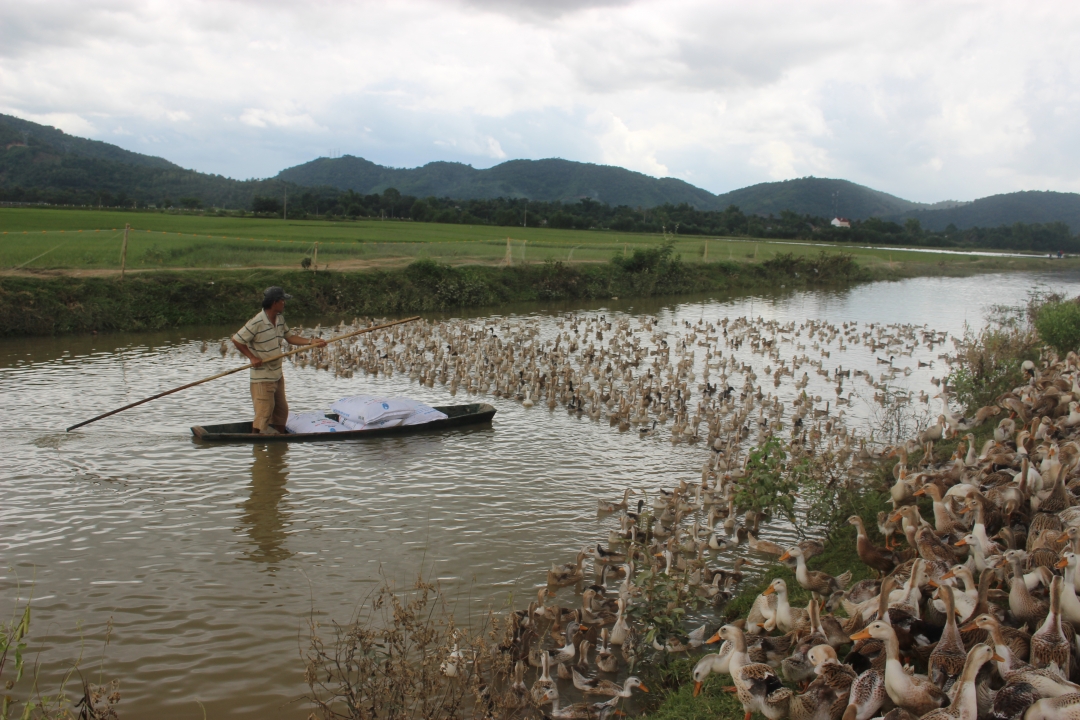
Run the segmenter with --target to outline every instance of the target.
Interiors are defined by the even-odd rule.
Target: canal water
[[[384,577],[406,584],[420,573],[440,581],[460,621],[481,607],[525,607],[552,562],[569,562],[580,547],[605,540],[614,520],[596,515],[596,498],[618,498],[625,486],[653,489],[700,478],[704,448],[670,443],[666,432],[647,438],[538,404],[528,410],[515,401],[421,386],[404,374],[344,378],[308,367],[286,366],[289,400],[294,409],[325,409],[335,398],[362,393],[411,396],[437,406],[485,400],[499,410],[490,428],[342,443],[207,446],[193,442],[188,426],[249,419],[250,399],[244,374],[198,387],[65,434],[62,428],[100,412],[239,364],[235,353],[223,358],[217,347],[234,328],[207,327],[155,333],[5,340],[0,350],[0,441],[7,457],[0,473],[0,613],[34,595],[30,661],[41,663],[44,688],[78,656],[87,679],[120,677],[125,717],[202,718],[201,702],[209,717],[305,718],[303,660],[309,615],[347,620],[357,604]],[[844,290],[796,291],[733,298],[716,296],[561,307],[523,307],[501,317],[510,322],[529,322],[552,338],[566,312],[616,320],[652,316],[671,333],[685,332],[683,323],[743,316],[783,322],[906,323],[959,336],[967,325],[979,327],[993,305],[1022,303],[1037,289],[1080,294],[1080,274],[1015,274],[871,283]],[[897,358],[894,365],[912,370],[892,381],[910,392],[935,394],[951,344]],[[874,352],[860,344],[822,356],[823,368],[882,370]],[[868,401],[847,408],[848,425],[866,435],[872,422],[872,389],[866,385]],[[780,524],[763,530],[764,537],[781,543],[794,535]],[[831,394],[833,385],[811,373],[810,393]],[[763,357],[746,354],[740,361],[765,365]],[[940,407],[931,401],[921,412],[936,415]]]

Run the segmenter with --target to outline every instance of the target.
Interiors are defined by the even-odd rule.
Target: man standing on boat
[[[285,301],[292,298],[280,287],[273,286],[266,289],[262,303],[263,310],[246,323],[232,338],[234,346],[254,364],[250,371],[251,392],[255,414],[252,432],[271,434],[285,433],[288,412],[281,358],[265,363],[267,358],[280,354],[282,339],[292,345],[315,345],[323,348],[327,343],[319,338],[311,339],[291,334],[283,316]]]

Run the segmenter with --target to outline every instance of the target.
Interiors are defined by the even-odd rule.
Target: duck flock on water
[[[674,443],[703,443],[702,476],[648,495],[649,511],[629,487],[619,500],[599,500],[598,510],[619,520],[606,542],[585,546],[572,564],[553,565],[536,601],[517,613],[514,651],[520,658],[506,703],[511,707],[539,706],[552,718],[606,717],[642,683],[635,676],[616,683],[619,671],[639,660],[647,627],[635,627],[628,613],[641,594],[634,581],[641,568],[677,576],[696,597],[723,602],[741,581],[745,562],[719,566],[739,544],[795,564],[795,579],[811,596],[806,608],[791,606],[785,581],[774,579],[746,617],[707,633],[707,626],[651,642],[654,652],[688,653],[720,642],[719,651],[702,656],[692,671],[697,693],[710,673],[727,674],[747,716],[756,711],[773,720],[866,720],[877,717],[1080,719],[1079,648],[1073,623],[1080,623],[1080,508],[1073,497],[1080,473],[1078,358],[1024,365],[1027,382],[967,419],[949,409],[947,390],[933,377],[940,408],[935,424],[883,450],[848,430],[844,406],[859,404],[864,430],[872,404],[852,388],[860,378],[877,402],[932,403],[932,395],[898,392],[892,380],[932,366],[933,352],[948,336],[918,327],[734,319],[663,326],[654,318],[608,320],[600,315],[563,317],[556,331],[543,333],[538,321],[444,322],[405,326],[300,360],[337,373],[407,373],[413,381],[518,400],[526,407],[545,404],[653,438],[663,426]],[[850,519],[859,557],[879,578],[855,583],[808,569],[805,561],[823,549],[813,540],[786,547],[759,537],[759,514],[741,517],[734,501],[747,445],[759,445],[775,435],[800,453],[831,453],[858,474],[886,455],[896,458],[891,510],[876,519],[886,547],[874,546],[860,517]],[[908,461],[933,443],[959,435],[962,442],[949,461]],[[836,360],[860,346],[862,367],[843,368]],[[990,423],[994,435],[978,448],[972,430]],[[915,503],[921,496],[931,499],[933,522],[924,520]],[[572,588],[581,595],[556,605],[559,588]],[[565,706],[560,698],[578,691],[587,701]],[[835,387],[835,397],[810,394],[827,383]],[[527,686],[526,672],[540,675]]]

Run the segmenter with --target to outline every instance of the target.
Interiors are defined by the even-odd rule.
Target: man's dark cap
[[[287,300],[292,298],[292,296],[288,294],[280,287],[276,286],[268,287],[264,292],[264,302],[267,303],[272,304],[280,300]]]

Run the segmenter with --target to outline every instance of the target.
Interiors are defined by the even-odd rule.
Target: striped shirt
[[[257,357],[264,359],[280,353],[282,349],[282,342],[290,333],[282,315],[277,315],[275,324],[271,324],[265,312],[262,311],[251,319],[233,336],[233,340],[246,346]],[[249,370],[251,383],[262,382],[275,382],[283,377],[281,358]]]

